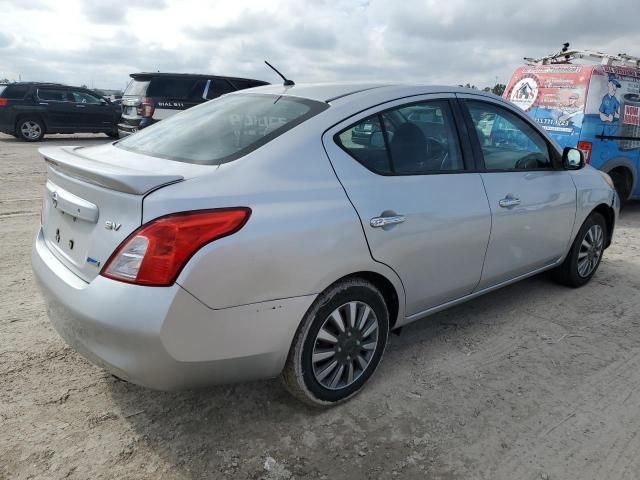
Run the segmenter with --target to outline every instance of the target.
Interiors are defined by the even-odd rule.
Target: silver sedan
[[[41,226],[34,243],[32,261],[54,327],[71,346],[118,377],[155,389],[174,389],[278,376],[295,396],[312,405],[330,406],[356,394],[379,366],[391,330],[547,269],[563,284],[576,288],[591,280],[612,237],[620,207],[609,176],[584,164],[582,152],[569,148],[561,151],[549,136],[518,109],[499,98],[476,91],[444,87],[355,84],[269,86],[227,95],[176,115],[123,140],[96,147],[53,147],[40,149],[48,168]]]

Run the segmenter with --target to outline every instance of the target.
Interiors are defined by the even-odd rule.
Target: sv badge
[[[121,225],[122,224],[114,222],[112,221],[109,220],[105,221],[105,229],[110,230],[118,231],[120,229]]]

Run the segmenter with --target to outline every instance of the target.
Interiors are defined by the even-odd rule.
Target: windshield
[[[218,165],[241,157],[256,149],[327,108],[327,104],[306,99],[273,95],[248,94],[224,96],[173,116],[120,141],[116,145],[123,149],[158,157],[190,163],[210,165]]]
[[[1,95],[3,91],[6,87],[6,85],[0,85],[0,93]]]
[[[133,79],[129,84],[126,89],[124,93],[125,96],[145,96],[146,91],[148,86],[150,82],[147,80],[145,81]]]

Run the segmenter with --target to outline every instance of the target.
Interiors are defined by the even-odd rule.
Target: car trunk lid
[[[42,228],[46,244],[55,256],[79,277],[88,282],[97,276],[109,257],[125,238],[141,225],[144,195],[154,190],[204,173],[214,171],[215,167],[187,164],[148,156],[115,148],[110,144],[102,146],[86,148],[80,147],[48,147],[39,150],[47,164],[47,177],[42,214]]]

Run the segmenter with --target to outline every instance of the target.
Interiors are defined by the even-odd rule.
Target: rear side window
[[[553,167],[547,142],[533,127],[513,113],[505,109],[486,102],[472,101],[466,101],[467,106],[476,130],[484,158],[485,168],[489,170],[526,170],[549,169]]]
[[[208,86],[209,87],[205,86],[206,92],[205,99],[212,99],[231,92],[236,91],[236,89],[227,81],[223,79],[212,79],[208,82]]]
[[[56,101],[60,102],[69,101],[66,90],[54,89],[38,89],[37,95],[40,100],[51,101]]]
[[[147,91],[147,97],[166,98],[188,100],[195,100],[202,99],[206,83],[206,79],[169,77],[154,77],[151,81]]]
[[[19,100],[24,99],[30,87],[23,85],[8,85],[2,92],[2,97],[10,99]],[[0,91],[2,88],[0,86]]]
[[[464,166],[454,121],[447,101],[428,101],[387,110],[364,120],[338,134],[336,140],[341,147],[367,168],[377,173],[384,174],[411,175],[463,170]]]
[[[236,88],[240,90],[249,88],[251,87],[250,82],[249,80],[237,79],[233,79],[229,81],[236,87]]]
[[[231,95],[207,102],[168,118],[118,142],[117,146],[124,149],[149,155],[193,164],[217,165],[237,159],[260,147],[329,107],[327,104],[306,99],[273,95],[244,95]]]
[[[145,96],[148,87],[150,82],[149,80],[141,80],[133,79],[129,84],[126,89],[124,93],[125,96]]]

